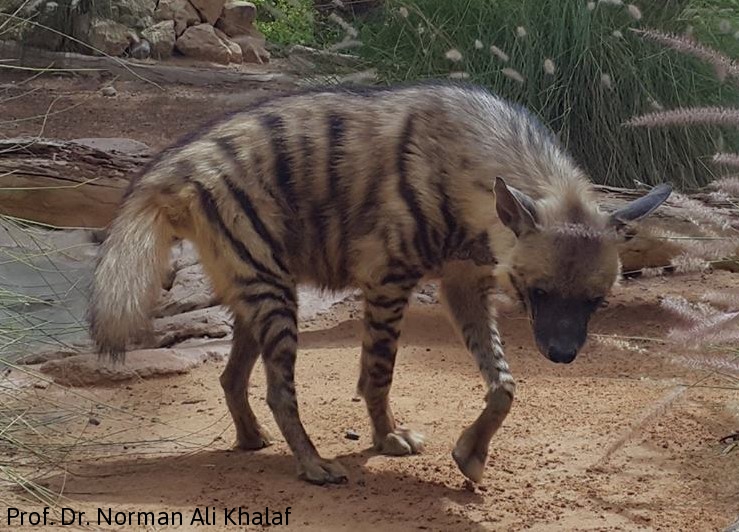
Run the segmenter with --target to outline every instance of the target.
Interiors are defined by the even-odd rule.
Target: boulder
[[[156,59],[163,59],[171,56],[176,42],[175,20],[164,20],[142,31],[142,37],[150,43],[151,51],[151,56]]]
[[[190,0],[191,3],[199,13],[202,21],[212,25],[216,23],[221,14],[226,0]]]
[[[131,30],[124,25],[114,21],[106,19],[93,19],[90,24],[88,38],[89,44],[98,50],[110,56],[122,56],[128,47],[130,42]]]
[[[136,30],[141,30],[153,24],[153,15],[156,4],[156,0],[119,0],[115,2],[110,2],[111,16],[112,19]]]
[[[176,41],[176,47],[183,55],[197,59],[223,64],[241,61],[241,54],[236,55],[233,47],[217,35],[214,27],[208,24],[201,24],[189,27]]]
[[[160,21],[174,21],[176,37],[182,35],[187,28],[200,23],[200,16],[197,10],[192,6],[188,0],[160,0],[154,15],[155,20]]]
[[[242,60],[245,63],[267,63],[270,59],[270,53],[266,50],[265,45],[266,43],[264,38],[260,36],[250,35],[243,35],[231,38],[232,42],[237,44],[241,48]]]
[[[240,45],[235,42],[228,37],[225,33],[218,29],[214,27],[215,33],[222,42],[228,47],[231,54],[230,63],[243,63],[243,54]]]
[[[173,267],[175,271],[197,264],[200,261],[196,250],[191,242],[186,240],[184,241],[180,241],[174,248],[172,254],[172,259]]]
[[[156,314],[161,317],[179,314],[193,310],[211,307],[216,304],[216,299],[200,263],[177,270],[171,289],[165,294],[160,303]]]
[[[255,31],[254,22],[256,18],[256,8],[253,3],[243,0],[227,0],[221,14],[215,25],[219,29],[230,37],[237,37],[241,35],[250,35]]]
[[[222,338],[229,335],[232,330],[232,324],[228,313],[224,307],[211,307],[203,309],[199,309],[172,316],[154,319],[154,347],[169,347],[190,338]],[[147,341],[145,347],[151,347],[151,343]]]
[[[181,349],[147,349],[130,351],[126,355],[124,364],[113,364],[101,362],[96,354],[83,354],[46,362],[40,366],[39,371],[49,376],[58,384],[66,386],[84,386],[109,385],[133,379],[142,379],[187,373],[208,360],[223,360],[226,347],[210,348],[202,347]]]

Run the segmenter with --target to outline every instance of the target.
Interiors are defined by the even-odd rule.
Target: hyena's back
[[[193,240],[219,296],[225,303],[242,296],[235,279],[239,273],[285,277],[333,288],[370,283],[379,276],[408,276],[410,283],[460,250],[484,239],[495,221],[492,207],[481,211],[473,197],[486,193],[492,176],[470,174],[481,165],[473,145],[477,143],[475,117],[498,110],[502,126],[519,121],[521,112],[477,89],[442,86],[387,90],[315,92],[278,97],[228,117],[160,154],[132,185],[121,212],[112,227],[96,275],[91,312],[93,334],[106,352],[121,352],[126,340],[145,327],[173,236]]]
[[[179,182],[188,178],[201,184],[224,212],[223,218],[240,218],[251,223],[235,228],[252,247],[268,246],[270,256],[266,261],[280,255],[287,270],[298,278],[334,289],[361,282],[394,257],[428,269],[437,265],[456,239],[474,236],[458,234],[458,227],[468,224],[461,212],[451,212],[468,191],[449,183],[450,174],[459,174],[465,163],[460,141],[466,134],[464,122],[454,117],[453,105],[439,87],[438,92],[425,90],[311,93],[280,98],[237,114],[210,130],[191,145],[173,152],[163,164]],[[477,221],[476,227],[484,228],[489,219]],[[203,205],[203,192],[199,192],[198,208]]]

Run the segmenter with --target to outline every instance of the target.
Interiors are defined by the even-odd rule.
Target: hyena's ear
[[[536,209],[532,199],[523,193],[513,188],[507,186],[502,178],[497,177],[495,183],[496,207],[497,213],[501,221],[519,237],[525,234],[537,230],[537,223]]]
[[[633,201],[610,215],[609,225],[619,232],[623,232],[627,227],[628,223],[641,219],[647,216],[657,209],[671,194],[672,188],[670,184],[661,184],[656,186],[644,196]]]

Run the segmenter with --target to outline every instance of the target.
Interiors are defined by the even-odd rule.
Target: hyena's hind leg
[[[301,478],[315,484],[340,483],[347,481],[346,472],[339,463],[321,458],[305,430],[299,415],[294,378],[297,348],[297,303],[294,283],[283,279],[275,279],[257,275],[251,278],[243,278],[239,281],[242,291],[239,304],[234,305],[234,313],[251,325],[253,331],[257,333],[258,344],[261,348],[267,379],[267,401],[280,430],[298,463],[298,473]]]
[[[494,285],[490,268],[477,267],[470,263],[457,263],[446,266],[442,278],[442,296],[448,308],[452,321],[461,334],[466,346],[475,359],[488,386],[485,408],[473,424],[463,431],[454,448],[453,456],[463,474],[474,481],[481,481],[491,439],[510,411],[515,391],[515,384],[505,360],[499,334],[497,330],[487,291]]]
[[[263,430],[249,404],[248,397],[248,385],[250,376],[260,353],[260,347],[249,325],[244,322],[242,318],[235,317],[232,347],[227,365],[220,378],[221,384],[225,394],[226,402],[234,422],[237,436],[236,447],[245,450],[251,450],[260,449],[270,445],[270,438],[268,433]]]
[[[397,426],[389,404],[389,392],[391,387],[401,322],[410,294],[419,278],[412,276],[403,283],[389,283],[367,286],[364,290],[365,310],[360,375],[357,388],[360,395],[364,397],[373,428],[373,442],[376,449],[383,454],[399,456],[413,454],[423,449],[423,436],[406,428]]]

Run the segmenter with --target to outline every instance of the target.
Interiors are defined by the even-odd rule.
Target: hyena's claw
[[[258,424],[255,426],[253,425],[246,427],[240,424],[237,427],[237,438],[233,449],[240,450],[257,450],[262,449],[271,445],[273,440],[270,434]]]
[[[399,428],[389,433],[382,439],[375,442],[375,449],[382,454],[394,456],[404,456],[418,453],[423,450],[425,440],[423,435],[405,428]]]
[[[336,484],[346,483],[348,479],[346,471],[342,465],[336,461],[320,459],[299,465],[299,478],[313,484],[320,485],[329,483]]]
[[[238,439],[234,445],[234,449],[247,451],[250,450],[259,450],[265,448],[269,446],[273,443],[271,439],[268,434],[263,433],[252,438],[246,439]]]
[[[482,479],[487,457],[487,446],[481,447],[475,437],[474,432],[468,429],[462,433],[452,453],[452,456],[460,470],[466,477],[475,482],[479,482]]]

